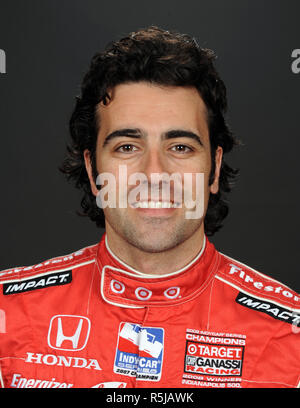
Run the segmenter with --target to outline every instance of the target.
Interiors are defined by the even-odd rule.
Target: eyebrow
[[[119,137],[127,137],[140,139],[145,137],[144,133],[140,129],[134,128],[125,128],[123,129],[119,129],[108,134],[105,139],[103,143],[103,147],[107,145],[112,139]],[[180,129],[175,129],[165,132],[162,136],[162,140],[166,140],[176,138],[186,137],[195,140],[200,146],[204,146],[199,135],[191,131],[184,130]]]

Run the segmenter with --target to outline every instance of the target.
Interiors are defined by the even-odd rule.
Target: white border
[[[3,379],[2,374],[1,365],[0,368],[0,380],[1,388],[5,388]]]
[[[121,264],[125,267],[133,272],[134,272],[135,276],[137,274],[147,278],[152,278],[167,277],[176,275],[180,273],[189,268],[192,264],[197,262],[202,255],[206,247],[206,237],[204,234],[203,244],[201,249],[197,256],[187,265],[184,267],[174,272],[172,272],[168,274],[161,275],[151,274],[146,274],[135,269],[131,267],[124,262],[115,255],[111,250],[108,244],[107,235],[105,237],[105,244],[107,249],[110,254],[117,262]],[[119,269],[118,268],[119,271],[124,272],[126,272]]]
[[[35,264],[30,265],[16,266],[5,269],[0,271],[0,277],[6,274],[16,273],[18,272],[14,272],[16,269],[21,271],[28,268],[33,268],[37,266],[38,265],[44,264],[45,262],[49,262],[49,264],[56,264],[57,262],[52,263],[54,262],[53,261],[61,260],[63,263],[63,258],[71,257],[72,256],[73,258],[66,261],[71,261],[71,263],[74,259],[76,260],[74,257],[81,255],[83,255],[84,251],[90,248],[95,247],[96,247],[96,252],[99,244],[95,243],[97,244],[92,244],[88,246],[82,248],[70,253],[50,258],[41,261]]]
[[[164,292],[164,296],[169,299],[176,299],[179,295],[180,291],[180,287],[176,286],[174,286],[167,288]],[[169,295],[167,292],[170,290],[172,290],[175,289],[175,294],[173,295]]]
[[[274,381],[270,380],[262,381],[264,380],[251,380],[243,379],[242,377],[242,381],[255,383],[260,384],[274,384],[285,385],[286,387],[295,388],[295,385],[279,382]],[[277,386],[276,388],[278,388]]]
[[[92,259],[92,260],[84,262],[79,264],[73,265],[69,265],[69,266],[62,269],[55,269],[50,271],[40,272],[36,274],[32,275],[28,275],[20,278],[20,277],[15,275],[14,279],[6,280],[4,281],[0,280],[0,284],[8,283],[19,282],[26,280],[30,280],[41,276],[45,276],[51,274],[56,273],[73,270],[74,269],[85,265],[90,264],[95,262],[95,259]]]
[[[152,291],[146,288],[142,287],[137,287],[135,290],[135,294],[138,299],[141,300],[149,300],[152,296]],[[145,291],[147,293],[146,297],[142,297],[139,293],[139,291]]]
[[[121,282],[114,279],[110,282],[110,287],[113,292],[117,294],[122,294],[125,290],[125,285]],[[115,283],[116,283],[121,286],[121,289],[115,289],[114,284]]]
[[[130,305],[113,302],[107,299],[104,295],[104,282],[105,272],[105,268],[111,268],[118,271],[123,272],[125,272],[121,270],[107,265],[105,265],[102,270],[102,273],[101,273],[99,268],[98,263],[95,264],[97,265],[100,275],[101,275],[100,286],[100,292],[102,297],[104,301],[115,306],[126,308],[138,309],[142,309],[146,307],[147,306],[142,306]],[[135,276],[137,275],[133,275],[131,276]]]

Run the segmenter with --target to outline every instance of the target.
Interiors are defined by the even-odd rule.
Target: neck
[[[192,236],[177,246],[169,250],[156,253],[145,252],[129,243],[119,235],[107,224],[106,227],[106,237],[109,248],[113,254],[130,267],[145,274],[158,275],[165,275],[180,270],[190,263],[200,252],[204,243],[204,232],[203,227],[199,228]]]

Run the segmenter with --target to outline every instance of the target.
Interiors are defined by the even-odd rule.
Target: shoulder
[[[15,267],[0,271],[0,285],[3,284],[25,282],[21,289],[26,290],[26,285],[31,288],[32,288],[35,283],[38,284],[38,278],[48,276],[49,278],[49,286],[60,280],[68,280],[68,272],[73,271],[81,267],[95,262],[98,245],[96,244],[81,249],[66,255],[56,257],[45,260],[34,265],[29,266]]]
[[[243,263],[221,253],[219,253],[221,257],[220,264],[216,277],[218,279],[249,296],[253,296],[263,301],[264,300],[287,307],[300,310],[300,294],[299,294],[284,284],[248,266]]]

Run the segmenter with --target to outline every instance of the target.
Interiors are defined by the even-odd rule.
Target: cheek
[[[209,193],[209,183],[211,168],[211,160],[209,155],[205,154],[200,158],[199,156],[197,161],[193,163],[193,165],[186,168],[183,174],[186,173],[193,173],[193,197],[195,198],[196,196],[200,197],[204,197],[205,202],[208,201]],[[195,175],[201,173],[197,176]]]
[[[211,160],[210,156],[206,153],[202,155],[190,160],[186,160],[186,164],[184,164],[180,171],[182,174],[187,173],[203,173],[204,175],[204,179],[208,182],[211,170]]]
[[[101,151],[98,151],[97,154],[96,159],[97,171],[100,173],[108,172],[113,174],[117,174],[118,172],[118,163],[113,159],[109,153]]]
[[[105,168],[107,165],[108,159],[107,161],[106,155],[101,152],[101,150],[97,149],[96,154],[96,165],[98,173],[106,171]]]

